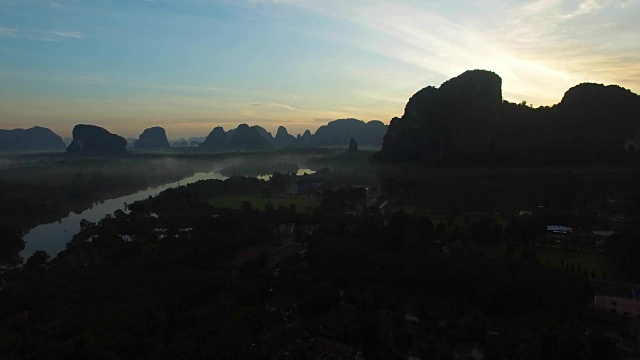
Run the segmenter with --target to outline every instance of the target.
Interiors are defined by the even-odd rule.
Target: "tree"
[[[95,223],[85,219],[81,219],[80,223],[80,227],[81,231],[84,231],[96,225]]]
[[[265,204],[265,212],[270,214],[274,212],[275,211],[275,207],[272,201],[271,200],[267,200]]]
[[[47,265],[49,261],[50,257],[48,253],[47,252],[42,250],[38,250],[33,253],[28,259],[26,265],[30,268],[34,268]]]
[[[480,243],[487,244],[494,243],[500,240],[502,235],[502,229],[498,222],[492,217],[484,216],[479,219],[473,222],[469,228],[469,233],[472,239]]]
[[[25,244],[23,238],[24,235],[22,229],[13,225],[0,225],[0,264],[18,264],[22,262],[22,258],[19,256],[19,252],[24,249]]]
[[[244,212],[251,212],[253,209],[251,202],[247,201],[242,201],[240,209]]]

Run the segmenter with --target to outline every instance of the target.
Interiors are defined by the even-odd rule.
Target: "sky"
[[[503,98],[515,102],[526,101],[534,106],[558,104],[567,89],[583,82],[617,84],[640,94],[640,0],[481,0],[475,1],[377,0],[0,0],[0,129],[45,126],[68,138],[75,123],[96,124],[125,137],[137,137],[146,127],[164,126],[170,139],[207,135],[213,127],[235,128],[239,123],[263,126],[274,134],[280,124],[294,134],[315,129],[333,119],[350,118],[388,122],[395,116],[401,116],[410,96],[425,86],[435,86],[470,69],[494,70],[503,80]]]

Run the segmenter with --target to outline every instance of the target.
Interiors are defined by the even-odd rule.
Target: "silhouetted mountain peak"
[[[285,135],[289,135],[288,131],[287,130],[284,126],[279,126],[277,130],[276,136],[281,135],[281,136]]]
[[[361,145],[376,146],[380,146],[387,129],[386,125],[379,121],[372,121],[368,123],[357,119],[350,118],[346,119],[338,119],[330,122],[326,125],[320,126],[312,137],[307,139],[310,144],[318,146],[342,146],[349,143],[350,138],[357,138]]]
[[[273,137],[272,134],[262,127],[257,125],[252,126],[250,127],[253,128],[266,140],[272,145],[276,145]]]
[[[585,83],[573,87],[567,91],[557,109],[562,121],[572,128],[575,134],[583,137],[592,136],[615,138],[626,138],[633,137],[637,132],[640,125],[640,97],[628,90],[616,85],[606,86],[601,84]]]
[[[443,83],[440,87],[441,95],[451,98],[465,100],[485,101],[489,103],[500,104],[502,101],[502,78],[493,72],[485,70],[469,70]]]
[[[571,88],[565,93],[559,106],[570,107],[591,107],[598,106],[609,103],[624,103],[630,101],[637,101],[638,95],[629,90],[616,85],[610,85],[606,86],[602,84],[590,83],[582,83]]]
[[[275,140],[275,144],[280,147],[285,147],[290,146],[294,142],[296,138],[292,135],[289,134],[287,130],[284,126],[279,126],[274,140]]]
[[[250,127],[246,124],[240,124],[226,144],[226,147],[230,149],[241,150],[247,150],[268,149],[273,147],[269,141],[263,137],[255,127]]]
[[[388,126],[381,121],[377,120],[372,120],[366,123],[365,122],[365,126],[369,128],[376,127],[384,127]]]
[[[198,147],[204,148],[211,149],[222,149],[226,144],[228,140],[227,135],[222,127],[218,126],[213,129],[206,138]]]
[[[311,138],[312,136],[312,135],[309,129],[305,130],[303,134],[302,135],[303,138],[307,140]]]
[[[307,148],[311,147],[307,140],[304,136],[299,134],[294,140],[288,147],[293,148]]]
[[[67,148],[68,152],[92,154],[93,153],[101,153],[105,154],[120,153],[126,152],[127,141],[122,137],[111,133],[105,129],[94,125],[89,125],[79,124],[74,127],[73,132],[73,141]]]
[[[0,149],[23,151],[54,150],[65,150],[65,145],[62,138],[49,129],[39,126],[35,126],[31,128],[26,129],[0,130]]]
[[[482,70],[472,70],[445,82],[438,88],[430,86],[422,89],[412,96],[408,102],[403,117],[393,119],[385,136],[383,150],[376,156],[380,159],[433,163],[465,163],[507,161],[529,161],[533,159],[549,161],[588,160],[605,158],[616,159],[625,156],[625,149],[633,148],[633,140],[640,127],[640,102],[637,95],[618,86],[606,86],[598,84],[580,84],[568,90],[561,103],[550,108],[533,108],[502,101],[500,77],[494,73]]]
[[[139,149],[146,149],[169,148],[170,145],[166,136],[165,128],[160,127],[150,127],[152,128],[145,129],[138,139],[134,144],[134,148]]]

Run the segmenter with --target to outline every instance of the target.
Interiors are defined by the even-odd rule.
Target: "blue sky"
[[[74,123],[91,123],[128,137],[137,137],[144,128],[156,125],[166,127],[169,137],[204,136],[216,125],[230,129],[242,122],[261,125],[274,133],[278,125],[286,125],[292,134],[314,129],[332,119],[350,117],[388,122],[394,116],[400,116],[409,97],[424,86],[437,85],[465,70],[478,68],[496,71],[503,79],[503,96],[510,101],[526,101],[536,106],[556,104],[568,88],[581,82],[615,83],[640,93],[639,0],[584,0],[486,1],[366,0],[0,0],[0,128],[47,126],[63,136],[69,136]]]

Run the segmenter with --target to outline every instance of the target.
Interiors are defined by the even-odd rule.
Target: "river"
[[[72,212],[62,220],[52,223],[39,225],[29,231],[24,238],[25,244],[25,248],[20,254],[25,261],[36,251],[40,250],[44,250],[53,258],[61,251],[65,249],[67,243],[71,240],[72,236],[80,231],[80,221],[84,219],[94,222],[98,222],[108,214],[112,214],[119,209],[124,209],[124,203],[128,204],[154,196],[167,189],[196,182],[200,180],[215,179],[226,179],[226,177],[217,172],[201,172],[174,182],[155,187],[151,187],[128,195],[96,203],[90,208],[78,214]],[[297,176],[315,173],[315,171],[308,169],[298,169]],[[263,180],[268,180],[269,176]]]
[[[78,214],[71,212],[68,216],[61,220],[52,223],[39,225],[29,231],[24,237],[25,245],[25,249],[20,253],[25,261],[36,251],[40,250],[44,250],[53,258],[61,251],[65,249],[66,245],[71,239],[73,235],[80,231],[80,221],[84,219],[94,222],[98,222],[108,214],[112,214],[119,209],[124,209],[124,203],[128,204],[154,196],[167,189],[196,182],[196,181],[210,179],[225,179],[227,178],[215,171],[213,172],[201,172],[174,182],[155,187],[151,187],[128,195],[96,203],[90,208]]]

